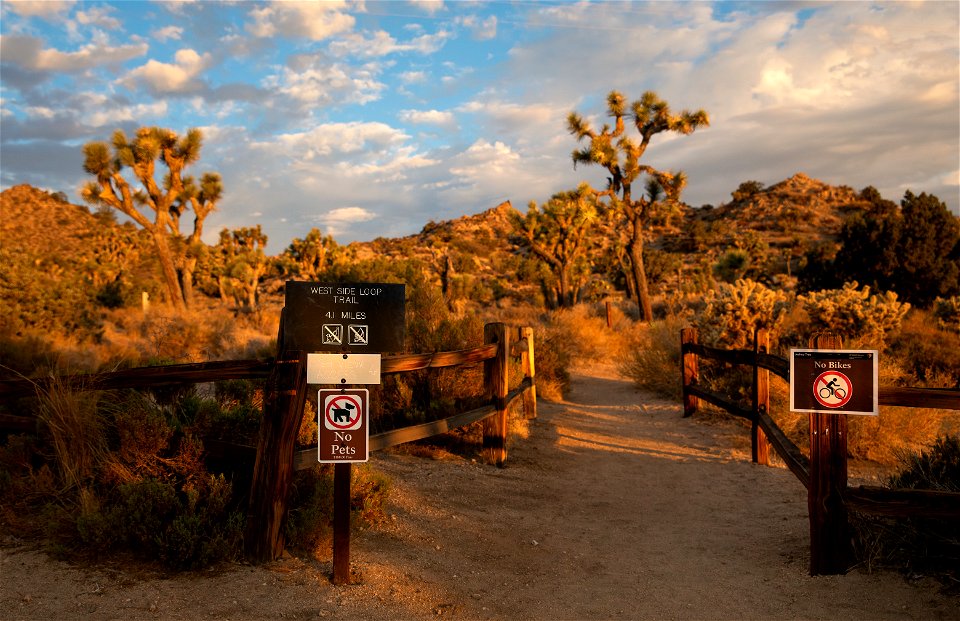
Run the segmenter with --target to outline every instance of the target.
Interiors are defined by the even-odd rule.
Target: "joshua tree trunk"
[[[632,265],[632,274],[635,284],[638,303],[641,315],[641,320],[645,322],[649,322],[653,320],[652,311],[652,307],[649,295],[647,281],[643,259],[643,242],[642,237],[638,240],[635,240],[630,243],[629,249]]]
[[[186,310],[183,294],[174,264],[173,257],[168,244],[165,227],[158,226],[154,226],[150,228],[154,238],[158,258],[160,262],[171,303],[175,309],[182,311]]]
[[[182,257],[177,269],[184,302],[188,309],[192,308],[194,304],[193,285],[193,275],[195,271],[197,262],[196,257]]]

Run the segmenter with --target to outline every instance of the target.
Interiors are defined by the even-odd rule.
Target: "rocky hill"
[[[62,198],[27,185],[13,186],[0,195],[0,261],[4,266],[0,284],[0,327],[15,334],[28,326],[57,326],[66,331],[96,331],[97,322],[91,311],[98,306],[123,304],[123,295],[139,296],[141,291],[160,293],[151,239],[131,224],[118,225],[110,213],[92,213],[85,207],[72,204]]]
[[[20,185],[0,193],[0,257],[6,267],[0,280],[0,325],[15,332],[25,325],[44,324],[53,316],[68,317],[60,324],[71,330],[91,323],[89,309],[111,302],[135,303],[143,290],[163,295],[149,238],[132,224],[118,225],[110,213],[95,213],[31,186]],[[857,192],[846,186],[831,186],[800,173],[768,187],[748,181],[732,193],[732,201],[715,207],[685,208],[683,218],[655,225],[647,238],[649,247],[688,266],[698,262],[703,270],[730,248],[763,245],[770,248],[776,259],[766,267],[786,273],[799,265],[799,257],[812,245],[835,239],[844,218],[867,205]],[[417,235],[350,244],[346,249],[352,261],[378,260],[395,263],[411,259],[426,268],[427,278],[443,290],[448,299],[488,305],[492,301],[542,302],[536,264],[511,245],[511,214],[517,212],[508,201],[489,210],[449,221],[427,223]]]
[[[802,173],[798,173],[788,179],[765,188],[743,187],[751,184],[741,184],[741,189],[732,193],[734,200],[715,209],[704,210],[699,216],[706,221],[722,220],[736,224],[738,229],[762,232],[773,242],[786,236],[801,236],[809,239],[818,238],[830,238],[836,236],[845,217],[852,212],[865,208],[867,204],[856,191],[846,186],[831,186]]]

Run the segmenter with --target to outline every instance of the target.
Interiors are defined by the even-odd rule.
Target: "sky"
[[[960,2],[613,2],[331,1],[326,2],[160,1],[96,2],[1,0],[0,5],[0,187],[26,183],[66,195],[76,204],[84,181],[82,145],[109,139],[117,128],[132,136],[139,126],[162,126],[181,134],[194,127],[204,131],[201,158],[187,173],[220,172],[225,194],[205,226],[205,241],[214,244],[221,229],[260,225],[268,236],[267,253],[277,254],[315,227],[342,243],[416,234],[426,224],[478,213],[508,200],[519,210],[586,181],[601,189],[606,179],[598,167],[572,165],[571,154],[579,145],[566,128],[566,115],[575,110],[598,127],[606,122],[606,94],[617,89],[631,101],[652,89],[676,111],[705,109],[711,125],[690,135],[660,134],[651,142],[642,162],[661,169],[686,172],[689,180],[682,200],[693,206],[724,203],[742,181],[774,184],[800,172],[835,186],[876,187],[884,197],[899,202],[906,190],[936,194],[956,214],[960,208]]]

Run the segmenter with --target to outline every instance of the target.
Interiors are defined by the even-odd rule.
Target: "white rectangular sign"
[[[309,353],[307,361],[307,383],[325,385],[374,384],[381,384],[381,354],[359,354]]]

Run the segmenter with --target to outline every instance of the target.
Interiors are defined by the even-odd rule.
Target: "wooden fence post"
[[[510,353],[509,334],[504,323],[491,323],[484,326],[484,343],[498,343],[496,357],[484,361],[484,382],[486,395],[496,407],[496,412],[483,420],[483,446],[482,450],[485,460],[489,463],[502,466],[506,460],[507,420],[506,399],[508,392],[508,362]]]
[[[810,462],[808,496],[811,548],[810,575],[841,574],[848,570],[852,552],[846,509],[841,496],[847,488],[847,420],[844,415],[825,412],[811,412],[809,416],[810,438]],[[839,337],[829,333],[822,333],[811,338],[810,347],[814,349],[840,349],[842,345]]]
[[[294,472],[294,454],[295,442],[302,416],[306,395],[306,353],[283,349],[283,317],[282,313],[278,338],[278,357],[264,387],[263,416],[260,427],[257,452],[250,492],[250,504],[245,535],[245,547],[248,560],[257,563],[275,560],[282,554],[284,547],[283,530],[290,488]]]
[[[612,328],[612,319],[611,302],[606,300],[605,304],[606,324],[608,328]]]
[[[697,411],[698,405],[698,398],[687,390],[689,386],[697,383],[699,377],[698,370],[698,358],[696,353],[692,352],[683,352],[684,345],[698,343],[698,332],[696,328],[690,327],[681,329],[681,353],[682,359],[681,372],[683,404],[683,417],[688,417],[692,415]]]
[[[524,377],[530,379],[531,385],[524,394],[524,411],[526,419],[537,419],[536,402],[534,331],[532,327],[520,327],[519,334],[521,340],[526,339],[526,346],[521,353],[521,364]]]
[[[754,363],[753,386],[753,409],[755,418],[752,422],[751,431],[752,460],[754,464],[769,465],[769,454],[770,446],[764,431],[760,428],[756,416],[761,412],[768,414],[770,402],[769,387],[769,370],[760,367],[755,359]],[[764,329],[758,329],[755,334],[754,345],[754,354],[769,354],[769,333]]]

